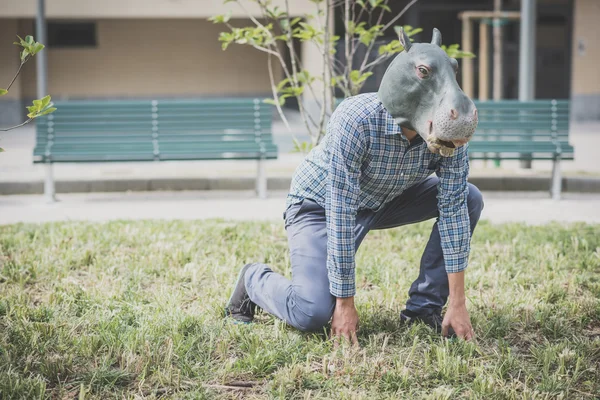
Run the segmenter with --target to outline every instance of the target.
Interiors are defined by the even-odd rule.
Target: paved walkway
[[[59,195],[60,202],[47,204],[41,196],[0,196],[0,224],[8,224],[20,222],[36,223],[40,222],[78,220],[93,221],[152,219],[195,219],[220,218],[236,220],[266,220],[281,221],[286,192],[272,192],[267,200],[258,200],[252,192],[239,191],[233,192],[204,191],[200,192],[146,192],[67,194]],[[532,224],[541,224],[551,221],[600,223],[600,194],[566,194],[560,202],[550,200],[547,193],[531,192],[484,192],[485,206],[482,218],[497,223],[514,221]]]

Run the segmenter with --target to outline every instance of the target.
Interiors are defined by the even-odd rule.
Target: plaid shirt
[[[383,106],[374,92],[351,97],[342,102],[332,115],[327,127],[327,133],[320,144],[311,151],[295,172],[286,202],[288,206],[300,202],[306,198],[312,199],[324,208],[326,212],[328,243],[327,267],[331,294],[336,297],[349,297],[355,295],[355,241],[354,230],[357,211],[363,209],[377,211],[408,188],[424,180],[434,172],[439,178],[438,190],[439,228],[446,269],[448,273],[460,272],[466,268],[470,249],[470,228],[467,205],[468,188],[467,179],[469,168],[467,146],[460,147],[452,157],[442,157],[429,151],[424,141],[417,136],[415,143],[410,144],[395,121]]]

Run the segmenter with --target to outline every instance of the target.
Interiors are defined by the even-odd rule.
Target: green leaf
[[[312,142],[306,141],[300,142],[296,139],[294,137],[293,141],[294,143],[294,147],[292,152],[298,152],[306,154],[307,153],[311,151],[314,146]]]
[[[289,79],[286,78],[279,82],[279,83],[276,87],[277,91],[280,91],[285,85],[289,83]]]
[[[33,55],[37,54],[39,52],[45,48],[45,46],[44,45],[40,43],[36,43],[33,47],[33,51],[30,53]]]
[[[0,88],[0,96],[6,95],[8,92],[8,90]]]
[[[442,44],[441,48],[446,52],[449,57],[454,58],[474,58],[475,54],[465,51],[459,49],[459,45],[457,44],[453,44],[448,46]]]
[[[263,100],[264,103],[269,104],[275,106],[277,105],[277,103],[274,99],[270,98],[268,98]],[[285,103],[285,98],[290,96],[285,96],[280,96],[278,99],[279,106],[283,106]]]
[[[27,115],[30,118],[36,118],[40,116],[48,114],[57,110],[53,107],[53,103],[51,101],[51,97],[48,95],[41,99],[33,100],[33,105],[26,107],[29,112]]]
[[[21,53],[21,61],[24,62],[29,54],[29,51],[26,49],[24,49]]]
[[[350,73],[350,78],[351,82],[355,85],[359,85],[364,82],[367,78],[374,74],[372,73],[374,72],[366,72],[362,74],[357,70],[352,70]]]
[[[48,106],[51,100],[51,96],[49,95],[48,95],[41,99],[42,103],[42,108],[44,108]]]
[[[19,41],[20,42],[13,42],[13,44],[20,46],[22,46],[27,43],[18,35],[15,35],[18,37]]]
[[[37,115],[37,117],[45,115],[52,113],[58,109],[55,107],[50,107]]]
[[[0,147],[0,153],[2,152],[6,152],[5,151],[4,149]]]
[[[29,35],[27,35],[25,39],[25,42],[29,45],[33,45],[35,42],[33,36]]]
[[[331,78],[331,85],[334,86],[344,81],[344,77],[343,75],[339,75]]]
[[[225,23],[229,21],[231,17],[231,11],[227,12],[229,13],[214,16],[208,19],[210,21],[211,21],[216,24],[219,23]]]

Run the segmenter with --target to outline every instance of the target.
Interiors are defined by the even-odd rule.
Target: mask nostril
[[[476,109],[474,109],[473,114],[474,118],[478,118],[478,110]]]
[[[458,117],[458,113],[455,109],[451,109],[450,112],[451,119],[456,120]]]

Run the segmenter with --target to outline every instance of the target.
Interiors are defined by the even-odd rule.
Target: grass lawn
[[[157,222],[65,223],[0,226],[0,399],[71,398],[75,399],[146,398],[205,399],[218,398],[342,399],[419,398],[444,399],[467,398],[496,399],[600,399],[600,225],[540,226],[480,224],[475,234],[470,266],[467,272],[468,304],[478,341],[471,343],[443,340],[423,325],[409,328],[399,325],[398,313],[403,307],[411,281],[417,276],[419,262],[432,222],[386,231],[370,232],[357,255],[359,289],[357,299],[361,321],[360,350],[342,349],[335,352],[325,335],[303,334],[264,314],[255,325],[236,325],[222,321],[222,311],[239,268],[248,261],[262,261],[289,275],[286,237],[281,223],[239,223],[215,220],[192,222]]]

